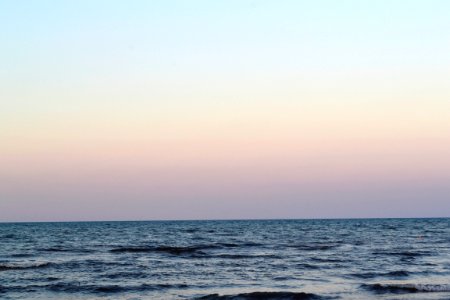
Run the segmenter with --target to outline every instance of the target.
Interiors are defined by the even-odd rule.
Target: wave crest
[[[214,294],[208,295],[201,297],[195,299],[197,300],[316,300],[324,298],[311,293],[297,292],[254,292],[250,293],[244,293],[233,295],[224,295]]]
[[[28,263],[22,264],[12,263],[0,264],[0,271],[16,270],[31,269],[41,268],[46,267],[51,265],[52,264],[48,262],[44,262],[42,263]]]
[[[435,292],[450,292],[450,284],[407,284],[409,283],[403,284],[382,284],[379,283],[375,284],[363,284],[361,287],[363,288],[379,294],[390,293],[414,293]]]
[[[241,244],[233,243],[218,243],[216,244],[199,245],[181,246],[164,246],[166,245],[158,246],[124,246],[111,249],[110,252],[117,253],[138,253],[155,252],[159,252],[166,253],[174,255],[193,254],[204,254],[201,250],[220,249],[228,248],[249,247],[257,246],[260,244],[252,243],[245,243]]]
[[[157,252],[162,252],[174,255],[191,254],[198,252],[201,250],[211,248],[210,246],[188,246],[184,247],[168,246],[158,246],[154,247],[150,246],[129,246],[127,247],[121,247],[115,248],[110,250],[110,252],[117,253],[134,253]]]

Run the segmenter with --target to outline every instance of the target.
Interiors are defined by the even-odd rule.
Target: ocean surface
[[[350,220],[281,220],[105,222],[35,223],[0,223],[0,299],[246,299],[450,299],[450,219],[354,219]]]

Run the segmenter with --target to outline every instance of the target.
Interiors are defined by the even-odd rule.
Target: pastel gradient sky
[[[384,217],[417,217],[450,216],[450,1],[379,0],[331,1],[138,1],[6,1],[0,3],[0,221],[124,220],[175,219]]]

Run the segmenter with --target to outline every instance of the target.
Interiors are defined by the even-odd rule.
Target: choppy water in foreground
[[[240,221],[110,222],[0,224],[0,299],[275,299],[450,299],[450,219],[361,219],[357,220],[288,220]]]

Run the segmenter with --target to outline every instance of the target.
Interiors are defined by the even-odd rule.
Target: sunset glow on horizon
[[[0,221],[131,220],[173,219],[393,217],[437,217],[450,215],[450,19],[448,15],[450,3],[446,1],[152,1],[78,1],[39,1],[28,3],[6,1],[0,4],[0,158]]]

